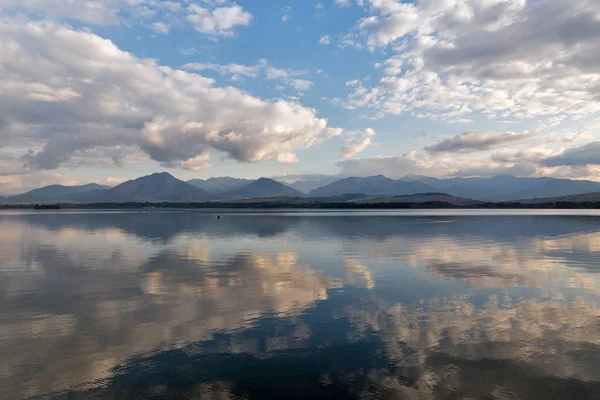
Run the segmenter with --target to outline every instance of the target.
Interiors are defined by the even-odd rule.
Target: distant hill
[[[542,198],[519,199],[519,202],[526,204],[544,203],[567,202],[572,202],[576,203],[581,202],[600,202],[600,192],[596,192],[592,193],[587,193],[565,196]]]
[[[225,199],[263,198],[270,197],[303,197],[306,195],[299,191],[272,179],[265,178],[261,178],[244,186],[236,190],[221,194],[219,197]]]
[[[540,197],[554,197],[593,192],[600,192],[600,182],[551,178],[547,177],[533,177],[520,178],[508,175],[501,175],[483,178],[453,178],[443,179],[414,175],[410,175],[401,179],[408,182],[422,182],[434,187],[438,190],[455,196],[487,201],[513,201],[521,199]]]
[[[541,178],[546,181],[539,181],[532,187],[502,196],[502,200],[518,200],[526,198],[541,197],[551,197],[570,196],[588,193],[600,192],[600,183],[589,181],[580,181],[563,179]]]
[[[206,180],[200,179],[194,179],[187,181],[187,183],[213,194],[219,194],[227,192],[236,190],[248,184],[253,182],[253,180],[247,179],[236,178],[228,177],[219,177],[217,178],[210,178]]]
[[[146,201],[201,201],[211,199],[211,194],[206,191],[173,177],[170,173],[163,173],[157,173],[139,178],[134,180],[127,181],[113,188],[100,193],[96,193],[86,199],[80,198],[81,201],[92,202],[123,202]]]
[[[315,197],[321,197],[338,196],[351,193],[360,193],[368,195],[405,195],[418,193],[439,192],[436,188],[422,182],[411,182],[399,180],[393,180],[382,175],[364,178],[356,177],[352,177],[339,180],[325,186],[310,191],[309,195]]]
[[[110,189],[110,187],[93,183],[79,186],[74,186],[52,185],[32,190],[22,194],[6,197],[2,200],[5,202],[22,203],[47,202],[51,202],[68,201],[74,196],[87,193],[104,191]]]
[[[438,202],[448,203],[457,206],[465,206],[479,204],[481,202],[470,199],[461,198],[442,193],[418,193],[420,194],[393,196],[368,196],[349,200],[353,203],[359,204],[402,203],[415,203]]]

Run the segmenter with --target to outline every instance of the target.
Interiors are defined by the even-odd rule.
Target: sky
[[[410,174],[434,176],[545,176],[600,180],[600,0],[195,0],[0,0],[0,196],[54,183],[70,185],[94,182],[112,185],[150,173],[166,171],[183,180],[231,175],[244,178],[275,177],[290,181],[323,175],[364,176],[383,174],[395,179]]]

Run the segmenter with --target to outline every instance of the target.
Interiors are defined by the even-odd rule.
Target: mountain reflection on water
[[[122,213],[3,213],[0,219],[0,398],[207,398],[214,399],[317,398],[469,398],[578,399],[600,398],[600,217],[588,216],[432,216],[227,214],[221,217],[191,212]]]

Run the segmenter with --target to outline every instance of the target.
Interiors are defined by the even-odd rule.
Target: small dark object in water
[[[216,217],[219,219],[222,217],[218,216]]]

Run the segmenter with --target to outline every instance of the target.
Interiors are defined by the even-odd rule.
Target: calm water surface
[[[317,213],[238,213],[222,214],[190,212],[33,212],[0,214],[0,399],[38,398],[111,399],[143,398],[244,399],[300,398],[437,399],[446,398],[499,399],[600,399],[600,213],[498,212],[441,212]]]

